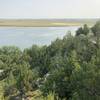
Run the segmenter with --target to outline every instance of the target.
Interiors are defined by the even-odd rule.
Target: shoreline
[[[5,20],[0,19],[0,27],[64,27],[77,26],[81,26],[85,24],[88,24],[86,25],[91,26],[95,24],[97,20],[84,20],[86,19],[82,20],[66,20],[68,19],[64,20],[65,19],[59,20],[53,20],[55,19],[51,20],[45,20],[47,19],[43,20],[42,19],[40,20],[9,20],[5,19]]]

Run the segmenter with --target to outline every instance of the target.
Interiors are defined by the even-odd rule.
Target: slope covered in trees
[[[0,48],[0,69],[4,70],[0,74],[0,82],[4,81],[3,91],[4,89],[3,95],[5,99],[6,100],[22,100],[22,98],[31,98],[30,100],[34,97],[34,100],[64,100],[100,100],[100,34],[100,22],[98,22],[91,28],[90,28],[86,25],[85,25],[77,30],[75,36],[68,34],[61,39],[57,39],[51,43],[52,44],[48,46],[44,46],[40,47],[36,45],[34,45],[30,48],[26,49],[22,52],[19,48],[15,47],[4,47]],[[34,96],[34,95],[38,95],[39,96]]]

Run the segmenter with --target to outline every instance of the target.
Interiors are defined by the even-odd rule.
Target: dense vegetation
[[[63,39],[57,39],[51,43],[52,44],[48,46],[44,46],[40,47],[36,45],[34,45],[30,48],[23,51],[16,47],[4,47],[0,48],[0,69],[4,70],[0,74],[0,82],[3,82],[3,96],[4,100],[22,100],[22,98],[29,98],[29,100],[82,100],[100,100],[100,22],[98,22],[91,28],[90,28],[86,25],[85,25],[77,30],[75,36],[72,36],[71,33],[70,33],[63,37]]]

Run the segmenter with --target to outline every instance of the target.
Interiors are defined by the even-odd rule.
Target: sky
[[[20,19],[18,18],[25,19],[29,18],[33,19],[48,18],[50,19],[51,18],[99,18],[100,16],[100,0],[0,0],[0,18],[8,18],[6,19],[11,18]]]

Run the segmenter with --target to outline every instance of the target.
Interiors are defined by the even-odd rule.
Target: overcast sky
[[[99,18],[100,16],[100,0],[0,0],[0,18],[36,18],[34,19],[41,18]]]

